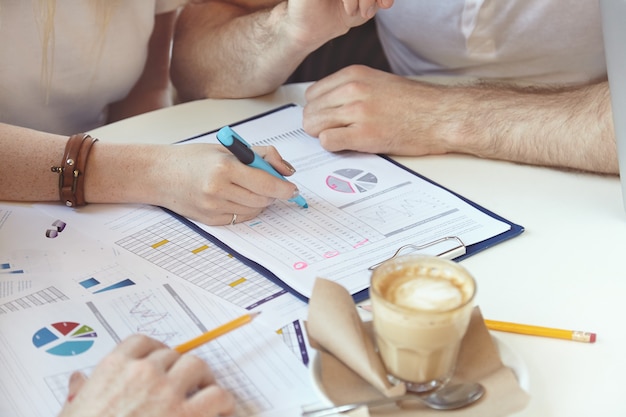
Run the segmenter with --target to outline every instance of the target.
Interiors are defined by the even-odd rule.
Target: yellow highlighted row
[[[154,249],[155,249],[169,243],[169,240],[165,239],[164,240],[157,242],[150,246]],[[191,252],[195,254],[197,254],[209,248],[209,246],[207,245],[203,245],[191,251]]]
[[[240,284],[246,281],[246,278],[242,277],[230,283],[229,286],[234,287],[235,287]]]
[[[209,248],[208,245],[204,245],[200,247],[193,250],[192,249],[192,253],[197,254]]]
[[[154,250],[155,249],[168,243],[169,243],[169,241],[165,239],[161,241],[156,243],[151,246]]]

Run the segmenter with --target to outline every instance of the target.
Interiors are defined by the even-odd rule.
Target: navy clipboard
[[[421,246],[405,245],[397,249],[392,257],[400,255],[405,249],[414,251],[445,240],[456,241],[455,247],[448,249],[438,255],[455,261],[459,261],[519,235],[524,231],[524,227],[502,217],[449,189],[440,185],[392,159],[384,155],[378,155],[382,158],[429,183],[444,190],[480,211],[510,226],[509,230],[474,244],[466,245],[457,236],[444,236],[435,241]],[[240,254],[236,249],[231,247],[192,221],[170,210],[163,209],[187,226],[212,242],[225,251],[231,254],[243,263],[257,271],[268,279],[307,303],[309,298],[291,287],[266,267]],[[293,104],[287,104],[229,125],[236,126],[297,105]],[[369,297],[369,292],[367,288],[351,295],[356,303]],[[216,132],[218,129],[183,140],[179,143],[185,142]],[[381,262],[373,263],[369,266],[370,270],[376,267]]]

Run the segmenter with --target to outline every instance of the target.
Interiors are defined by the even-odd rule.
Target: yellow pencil
[[[261,313],[258,312],[246,314],[237,318],[214,329],[206,332],[201,335],[194,338],[175,347],[174,350],[175,350],[182,354],[194,349],[227,333],[240,327],[252,321],[252,320]]]
[[[590,332],[566,330],[530,325],[490,320],[484,319],[486,327],[491,330],[546,337],[563,339],[589,343],[594,343],[596,340],[596,334]]]

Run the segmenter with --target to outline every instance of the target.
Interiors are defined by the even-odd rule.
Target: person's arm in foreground
[[[235,403],[232,395],[216,384],[214,377],[205,362],[191,354],[182,355],[155,340],[142,335],[134,335],[123,341],[107,356],[101,361],[88,379],[84,374],[76,372],[70,378],[68,399],[58,417],[192,417],[201,416],[206,417],[231,415],[234,411]]]
[[[618,173],[617,153],[613,129],[610,98],[607,81],[602,81],[581,87],[527,88],[485,83],[470,85],[446,86],[426,84],[362,66],[352,66],[339,71],[312,85],[306,92],[307,103],[304,112],[304,129],[313,136],[318,137],[325,148],[330,151],[349,150],[397,155],[421,155],[451,153],[465,153],[485,158],[505,160],[537,165],[559,167],[602,173]]]
[[[192,1],[184,8],[179,17],[175,33],[172,60],[172,79],[181,99],[186,100],[208,97],[221,98],[235,98],[256,96],[272,91],[282,84],[307,55],[328,41],[347,32],[352,27],[360,25],[373,16],[379,8],[389,8],[394,0],[288,0],[224,0],[220,1]]]
[[[276,199],[290,199],[297,190],[295,184],[277,178],[267,173],[241,163],[221,145],[207,144],[174,145],[132,144],[113,144],[102,140],[94,144],[88,158],[84,178],[85,199],[87,203],[143,203],[166,207],[182,215],[209,225],[219,225],[228,224],[236,212],[239,222],[252,219]],[[68,138],[0,123],[0,176],[2,183],[0,190],[0,200],[11,201],[59,201],[59,175],[51,171],[51,167],[60,164]],[[257,152],[269,162],[283,175],[291,175],[293,172],[273,147],[258,147]]]

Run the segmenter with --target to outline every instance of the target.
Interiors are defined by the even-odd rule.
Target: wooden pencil
[[[214,329],[208,331],[194,338],[175,347],[174,349],[180,353],[185,353],[213,340],[250,322],[261,313],[259,311],[254,313],[246,314],[237,318]]]
[[[498,321],[485,319],[486,327],[491,330],[516,333],[521,334],[538,336],[563,339],[581,342],[592,343],[596,342],[596,334],[591,332],[568,330],[539,326]]]

